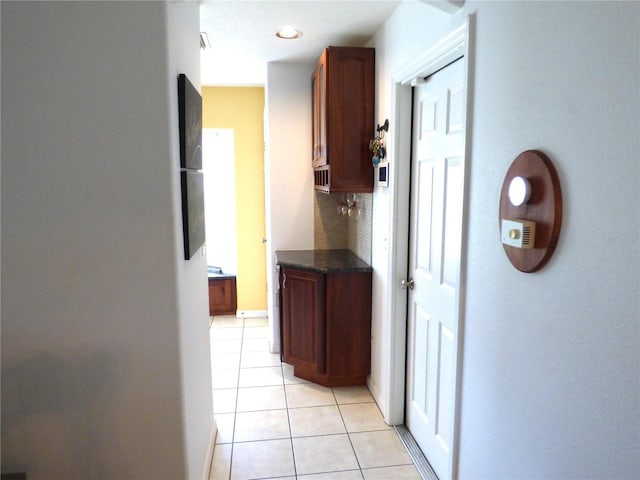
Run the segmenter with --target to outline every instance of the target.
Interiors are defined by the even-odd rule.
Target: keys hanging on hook
[[[389,122],[386,118],[383,125],[378,124],[376,128],[376,134],[375,138],[370,141],[369,146],[370,151],[373,152],[372,161],[375,168],[386,155],[386,150],[384,140],[384,132],[387,132],[389,127]]]

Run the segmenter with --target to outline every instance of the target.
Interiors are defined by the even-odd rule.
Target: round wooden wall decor
[[[529,150],[523,152],[513,161],[506,174],[501,192],[499,210],[499,223],[502,230],[502,220],[524,221],[535,221],[535,237],[533,248],[519,248],[503,243],[505,253],[515,268],[526,273],[538,271],[548,262],[554,251],[559,236],[562,219],[562,200],[560,184],[556,170],[547,156],[536,150]],[[512,193],[513,203],[509,197],[510,185]]]

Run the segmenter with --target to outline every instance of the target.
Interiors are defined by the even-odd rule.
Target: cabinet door
[[[336,272],[326,274],[326,310],[325,314],[327,330],[330,334],[327,351],[326,368],[336,385],[345,381],[352,384],[364,384],[370,371],[371,359],[371,326],[372,304],[372,272]]]
[[[375,51],[370,48],[338,47],[328,47],[326,62],[326,148],[327,162],[331,167],[331,192],[343,192],[352,193],[373,191],[373,168],[369,146],[369,140],[374,136],[375,66]]]
[[[326,165],[327,161],[326,150],[326,69],[325,64],[326,54],[322,53],[312,76],[312,137],[313,141],[312,152],[312,166],[317,167]]]
[[[285,267],[281,269],[280,281],[281,285],[282,303],[281,307],[283,336],[282,342],[283,360],[291,365],[320,374],[325,373],[325,278],[324,274]]]
[[[209,313],[211,316],[216,315],[235,315],[237,307],[236,278],[210,278],[208,279],[209,295]]]

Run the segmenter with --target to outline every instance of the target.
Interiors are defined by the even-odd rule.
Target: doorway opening
[[[266,251],[263,241],[265,234],[265,201],[263,176],[264,158],[263,116],[264,106],[264,87],[203,87],[203,157],[205,181],[205,205],[208,265],[220,268],[224,274],[232,278],[230,287],[220,286],[220,297],[226,299],[235,292],[237,303],[234,314],[243,318],[261,318],[266,316]],[[226,285],[228,279],[216,277],[219,283]],[[226,311],[231,311],[233,302],[225,303]]]
[[[235,197],[234,129],[203,129],[203,165],[205,208],[205,222],[207,245],[207,266],[220,268],[223,273],[236,275],[237,271],[237,249],[236,216]]]

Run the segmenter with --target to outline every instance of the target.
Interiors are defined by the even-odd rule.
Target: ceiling
[[[297,62],[314,63],[327,45],[344,46],[364,46],[374,35],[402,0],[202,0],[200,8],[201,31],[206,33],[210,46],[201,52],[201,84],[209,86],[249,86],[264,85],[266,76],[266,62]],[[275,34],[278,29],[289,24],[303,32],[303,36],[295,40],[278,39]]]

